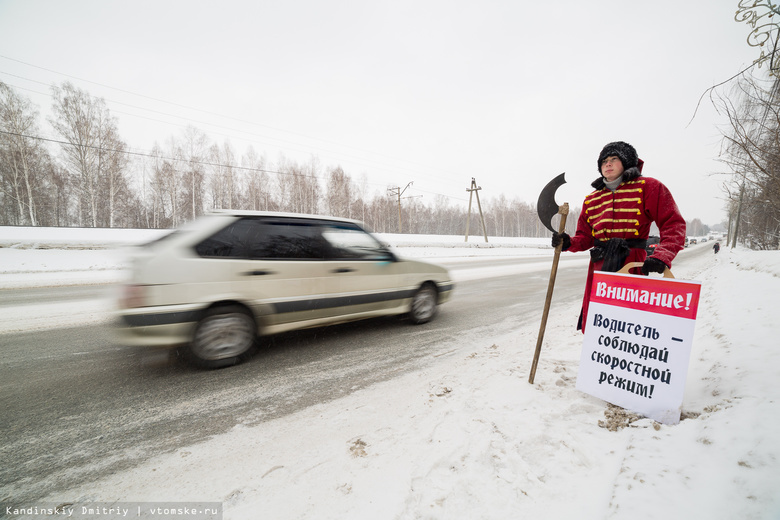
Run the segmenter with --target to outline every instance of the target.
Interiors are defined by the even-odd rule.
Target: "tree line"
[[[68,82],[52,86],[52,115],[45,121],[47,132],[42,132],[39,107],[0,81],[0,225],[147,228],[172,228],[212,210],[225,209],[321,214],[361,220],[376,232],[454,235],[464,234],[468,226],[470,236],[542,237],[550,234],[538,218],[535,205],[502,194],[481,201],[485,231],[475,202],[471,211],[441,194],[423,202],[419,197],[400,200],[388,192],[370,188],[364,175],[356,180],[340,166],[323,167],[315,156],[303,163],[282,157],[273,163],[251,145],[240,154],[228,141],[217,143],[194,125],[155,144],[151,151],[133,151],[121,137],[116,121],[103,101]],[[566,223],[567,232],[574,233],[580,208],[572,208]],[[695,234],[706,234],[707,228],[696,218],[688,225]]]
[[[318,214],[359,219],[376,231],[389,233],[464,234],[469,211],[439,194],[428,204],[417,198],[404,199],[400,207],[397,198],[369,187],[365,177],[355,180],[339,166],[323,167],[315,156],[304,164],[281,156],[274,164],[251,145],[240,154],[229,142],[215,142],[193,125],[142,152],[131,150],[121,136],[116,121],[103,100],[67,82],[52,87],[52,115],[45,121],[47,132],[42,132],[39,107],[0,81],[0,225],[153,228],[172,228],[216,208]],[[485,228],[489,236],[541,236],[549,233],[540,223],[534,206],[517,198],[509,199],[503,194],[482,201]],[[469,225],[471,235],[482,235],[482,224],[475,204]],[[569,220],[572,230],[577,215]]]

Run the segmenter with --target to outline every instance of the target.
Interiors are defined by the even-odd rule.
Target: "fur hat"
[[[635,149],[632,145],[621,141],[611,142],[604,147],[599,155],[597,167],[600,173],[602,163],[607,157],[614,156],[618,157],[621,161],[624,169],[627,170],[630,168],[638,166],[639,161],[637,153]]]

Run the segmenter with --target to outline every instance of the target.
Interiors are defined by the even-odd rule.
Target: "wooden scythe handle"
[[[529,378],[529,383],[533,384],[539,359],[548,317],[558,265],[559,259],[562,249],[562,242],[555,249],[548,289],[543,312],[542,319]],[[561,216],[559,227],[559,233],[563,233],[565,230],[566,221],[569,210],[568,202],[558,208]]]
[[[632,274],[628,272],[630,269],[635,268],[642,267],[643,262],[628,262],[623,268],[618,271],[619,274]],[[673,274],[670,269],[666,267],[663,274],[663,278],[670,278],[674,279],[675,278]]]

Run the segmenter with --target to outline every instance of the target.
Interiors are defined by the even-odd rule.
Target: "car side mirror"
[[[388,248],[383,246],[378,252],[378,261],[397,262],[399,258]]]

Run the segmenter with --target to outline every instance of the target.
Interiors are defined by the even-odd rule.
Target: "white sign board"
[[[595,272],[593,281],[576,389],[665,424],[679,424],[701,286],[700,282],[601,272]]]

